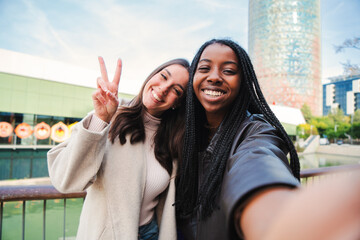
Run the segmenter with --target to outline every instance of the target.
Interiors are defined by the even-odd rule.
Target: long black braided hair
[[[291,140],[280,123],[271,110],[262,93],[258,82],[250,59],[245,50],[232,40],[224,39],[213,39],[203,44],[193,59],[190,69],[190,78],[186,102],[186,127],[184,140],[183,157],[181,163],[177,180],[176,201],[176,208],[177,214],[180,218],[194,213],[199,206],[202,206],[201,215],[201,219],[205,219],[211,215],[215,208],[217,208],[216,199],[220,194],[223,177],[233,140],[240,124],[247,117],[247,111],[254,114],[259,113],[263,115],[269,123],[275,127],[279,136],[283,139],[290,153],[290,167],[293,174],[298,180],[300,176],[300,166],[298,156],[294,146]],[[237,56],[239,62],[241,74],[241,82],[239,94],[234,101],[233,105],[222,122],[220,134],[218,139],[215,144],[213,153],[210,160],[211,164],[210,170],[205,175],[200,188],[198,185],[198,154],[202,142],[204,138],[202,134],[203,125],[206,120],[204,109],[196,97],[192,86],[195,72],[202,53],[206,47],[213,44],[219,44],[227,46],[231,48]]]

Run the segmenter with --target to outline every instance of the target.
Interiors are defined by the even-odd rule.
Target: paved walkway
[[[316,148],[316,153],[332,154],[337,155],[354,156],[356,157],[357,155],[360,159],[360,145],[353,145],[345,144],[339,145],[335,144],[332,144],[328,145],[319,145],[317,149]]]

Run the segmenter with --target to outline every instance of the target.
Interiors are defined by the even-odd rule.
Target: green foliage
[[[312,118],[313,116],[310,108],[306,103],[304,104],[303,105],[301,109],[301,111],[304,117],[306,122],[309,123],[309,122]]]
[[[353,138],[360,138],[360,122],[356,122],[358,123],[354,123],[352,126],[352,128],[350,134]]]
[[[326,133],[327,129],[334,125],[333,121],[326,116],[324,117],[316,117],[311,119],[310,124],[314,126],[317,130],[319,135],[322,137],[324,137],[324,135],[328,135]]]
[[[360,109],[357,109],[354,114],[353,117],[353,123],[355,124],[356,123],[360,123]]]
[[[326,116],[321,117],[317,117],[313,116],[307,120],[307,124],[302,124],[297,126],[297,136],[306,139],[309,135],[314,134],[318,134],[322,137],[327,137],[329,140],[337,138],[347,138],[346,134],[350,135],[353,138],[360,138],[360,109],[355,112],[352,120],[353,124],[351,122],[351,116],[345,116],[341,109],[337,109]],[[306,112],[307,107],[304,104],[302,111]]]
[[[297,135],[301,138],[307,139],[310,135],[315,135],[319,134],[317,129],[314,125],[308,124],[301,124],[297,126]]]
[[[343,124],[339,124],[337,128],[337,132],[336,133],[338,138],[346,138],[345,133],[349,133],[350,132],[351,124],[347,123],[341,123]]]
[[[344,113],[342,109],[338,108],[339,109],[335,109],[330,113],[329,113],[327,117],[331,120],[332,120],[334,124],[337,124],[345,122],[349,123],[350,122],[350,118],[344,115]]]

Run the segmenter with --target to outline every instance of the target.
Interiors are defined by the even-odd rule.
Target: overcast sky
[[[247,50],[248,12],[248,0],[183,0],[179,1],[163,0],[130,0],[126,1],[106,0],[58,0],[54,1],[44,0],[0,0],[0,48],[69,63],[91,69],[98,69],[97,56],[103,56],[107,65],[109,72],[113,72],[117,57],[123,58],[123,73],[120,85],[120,92],[137,93],[146,76],[158,65],[173,58],[183,57],[190,61],[203,42],[215,37],[228,37],[235,40]],[[360,0],[321,0],[322,44],[322,70],[323,80],[328,77],[342,74],[342,62],[349,60],[354,63],[360,63],[360,51],[350,50],[336,54],[333,46],[340,44],[347,38],[360,37]]]

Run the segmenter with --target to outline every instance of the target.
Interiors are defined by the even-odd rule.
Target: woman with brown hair
[[[48,152],[49,175],[54,186],[61,192],[68,192],[87,191],[82,211],[78,230],[77,239],[176,239],[175,209],[173,205],[175,196],[174,179],[178,159],[181,154],[184,119],[178,116],[183,113],[182,104],[186,90],[189,76],[188,71],[189,64],[186,60],[178,59],[166,62],[154,70],[145,81],[140,92],[130,103],[119,106],[118,89],[121,72],[121,60],[119,60],[113,82],[109,81],[103,59],[100,56],[99,60],[102,77],[97,79],[97,89],[92,95],[95,112],[87,116],[75,126],[70,139],[56,146]]]

